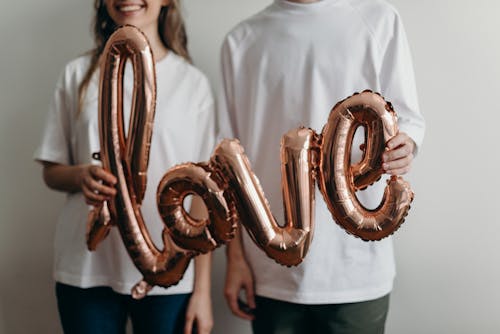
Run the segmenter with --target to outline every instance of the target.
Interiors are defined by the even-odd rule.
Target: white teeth
[[[141,9],[141,6],[139,5],[125,5],[123,6],[119,6],[118,9],[123,12],[129,12],[139,10]]]

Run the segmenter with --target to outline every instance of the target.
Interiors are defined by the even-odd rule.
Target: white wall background
[[[499,133],[500,109],[497,100],[500,89],[500,0],[390,0],[399,10],[404,20],[413,52],[422,109],[426,117],[428,128],[424,145],[410,178],[417,197],[407,221],[396,237],[398,272],[388,323],[387,334],[499,333],[500,268],[499,205]],[[45,188],[41,179],[40,168],[30,160],[40,134],[47,108],[58,73],[66,62],[91,47],[89,29],[92,1],[70,0],[10,1],[0,12],[0,296],[0,333],[60,333],[51,276],[54,223],[63,197]],[[224,34],[237,22],[268,4],[272,0],[184,0],[192,54],[198,66],[207,73],[217,89],[218,85],[218,52]],[[224,271],[223,250],[217,250],[215,258],[213,296],[217,334],[250,334],[249,325],[231,316],[222,298]]]

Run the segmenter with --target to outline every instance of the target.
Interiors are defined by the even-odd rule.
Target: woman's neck
[[[162,59],[167,55],[168,51],[168,50],[163,43],[159,35],[158,31],[156,27],[154,27],[154,28],[142,31],[144,32],[144,33],[147,37],[151,46],[154,58],[156,62]]]

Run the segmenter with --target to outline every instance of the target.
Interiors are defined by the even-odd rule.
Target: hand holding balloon
[[[382,160],[388,143],[392,148],[404,146],[400,149],[389,151],[388,160],[392,164],[394,160],[403,157],[403,164],[408,157],[404,153],[410,148],[406,144],[408,136],[398,134],[397,119],[391,104],[387,102],[378,94],[368,91],[356,94],[340,102],[334,107],[322,132],[323,141],[321,145],[319,181],[320,190],[336,223],[350,233],[364,240],[379,240],[388,236],[395,232],[404,221],[413,199],[413,193],[408,183],[401,178],[394,176],[388,181],[381,204],[374,210],[366,209],[357,198],[356,191],[367,187],[380,178],[384,171]],[[364,127],[366,140],[362,160],[355,164],[351,164],[351,152],[355,130],[360,126]]]
[[[237,230],[234,238],[226,247],[227,261],[226,276],[224,288],[224,296],[231,311],[234,315],[246,320],[254,320],[253,310],[256,308],[255,299],[255,293],[254,276],[250,267],[245,257],[241,242],[241,230]],[[240,294],[244,290],[246,303],[241,300]]]
[[[97,207],[101,207],[104,201],[109,200],[116,195],[116,190],[114,187],[117,181],[116,177],[114,175],[100,167],[95,165],[84,165],[80,167],[77,181],[85,198],[86,203]]]
[[[382,155],[383,162],[382,166],[386,173],[393,175],[401,175],[406,174],[410,170],[414,155],[413,153],[416,146],[414,141],[405,133],[399,132],[397,135],[389,140],[386,145],[388,150]]]

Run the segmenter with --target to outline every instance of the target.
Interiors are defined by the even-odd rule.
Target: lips
[[[146,6],[144,4],[130,3],[124,3],[115,6],[116,10],[123,13],[131,13],[142,9]]]

